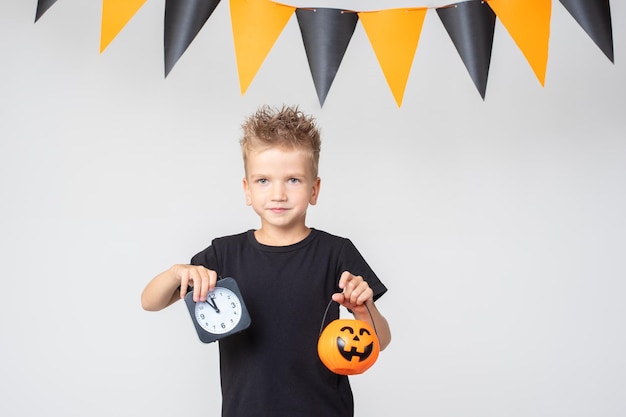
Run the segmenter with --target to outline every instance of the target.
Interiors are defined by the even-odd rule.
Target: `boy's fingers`
[[[217,278],[217,273],[202,266],[180,265],[177,274],[180,278],[180,297],[184,298],[189,287],[193,287],[193,295],[194,301],[205,300],[209,291],[214,289]]]
[[[339,284],[339,288],[343,289],[345,288],[347,283],[350,279],[351,275],[351,273],[347,271],[344,271],[341,275],[339,281],[338,286]]]
[[[203,282],[205,281],[202,277],[202,271],[197,268],[190,271],[190,276],[193,282],[194,301],[198,302],[199,301],[206,301],[206,290],[203,294],[203,286],[204,288]]]
[[[357,298],[363,290],[359,291],[359,289],[365,282],[361,276],[356,276],[345,270],[341,277],[339,286],[343,289],[343,293],[350,302],[355,303]]]
[[[356,305],[361,305],[366,302],[369,298],[373,296],[373,292],[365,280],[364,282],[361,277],[355,277],[358,278],[354,283],[354,287],[348,291],[344,291],[344,294],[351,304]],[[360,281],[357,285],[356,281]]]
[[[198,286],[200,299],[203,301],[205,301],[209,292],[214,290],[217,279],[217,273],[214,271],[200,266],[199,271],[201,278]]]
[[[200,297],[201,284],[201,280],[191,271],[189,271],[189,276],[188,285],[192,288],[194,301],[199,301]]]
[[[341,293],[336,293],[332,295],[332,299],[336,302],[340,304],[343,304],[345,300],[345,298],[343,294]]]
[[[192,278],[187,270],[183,270],[183,272],[181,272],[180,289],[180,295],[183,299],[187,292],[188,287],[193,287],[194,283]]]
[[[211,286],[211,279],[210,274],[208,270],[203,268],[201,271],[202,279],[201,277],[200,292],[200,299],[204,302],[207,298],[208,292],[212,289]]]
[[[366,285],[365,286],[357,298],[355,302],[357,305],[361,305],[366,303],[368,299],[372,298],[373,296],[373,290],[368,286],[366,282],[362,283]]]

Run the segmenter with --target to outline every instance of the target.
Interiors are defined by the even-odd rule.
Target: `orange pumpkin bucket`
[[[367,322],[354,319],[336,319],[326,326],[320,333],[317,347],[319,358],[328,369],[337,374],[344,375],[350,375],[361,374],[371,367],[376,361],[380,351],[380,347],[375,328]],[[322,322],[323,327],[330,306],[333,300],[331,300],[326,309]]]

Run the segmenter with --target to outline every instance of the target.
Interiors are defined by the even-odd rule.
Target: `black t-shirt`
[[[386,292],[386,288],[371,269],[350,240],[334,236],[312,228],[311,233],[302,241],[292,245],[276,247],[258,243],[252,230],[236,235],[215,239],[210,246],[193,257],[191,263],[204,266],[217,272],[219,277],[233,277],[237,282],[253,322],[248,329],[219,341],[222,396],[222,416],[227,417],[351,417],[354,412],[352,392],[347,377],[334,374],[323,365],[317,354],[317,343],[324,313],[333,293],[339,292],[338,281],[344,270],[363,277],[373,290],[376,299]],[[339,317],[339,305],[333,302],[326,319],[326,324]]]

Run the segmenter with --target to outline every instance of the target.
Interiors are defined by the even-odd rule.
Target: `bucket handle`
[[[329,309],[331,305],[334,300],[331,298],[325,310],[321,325],[319,334],[321,335],[323,330],[325,326],[324,326]],[[368,312],[371,319],[373,329],[377,336],[377,330],[374,321],[373,317],[369,308],[366,303],[362,304],[365,306]]]

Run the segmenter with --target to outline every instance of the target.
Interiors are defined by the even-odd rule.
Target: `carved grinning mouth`
[[[366,346],[363,352],[358,352],[354,345],[349,351],[345,351],[345,341],[341,337],[337,337],[337,346],[340,353],[347,361],[351,361],[354,356],[358,357],[360,362],[368,358],[371,354],[373,350],[374,343],[373,342]]]

